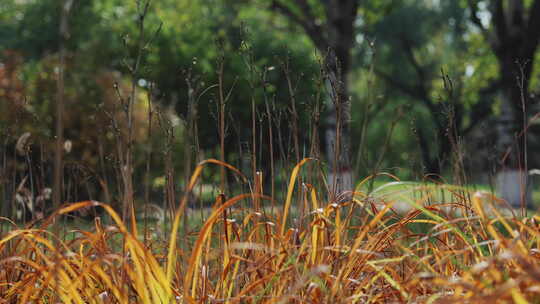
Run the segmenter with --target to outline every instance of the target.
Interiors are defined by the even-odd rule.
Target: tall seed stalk
[[[526,91],[526,82],[527,81],[525,74],[525,65],[531,63],[519,63],[519,71],[520,73],[516,80],[518,86],[520,90],[520,98],[521,112],[523,125],[521,126],[523,131],[517,137],[522,136],[522,147],[517,146],[517,151],[521,154],[520,148],[523,150],[523,164],[520,164],[520,166],[525,173],[528,174],[528,130],[527,121],[528,111],[525,93]],[[526,178],[520,177],[520,204],[521,216],[525,217],[526,213],[526,208],[529,203],[528,191],[528,186],[530,181],[528,176],[524,177]],[[518,145],[520,142],[518,139]],[[521,157],[517,158],[521,160]]]
[[[56,133],[54,167],[53,188],[53,207],[55,211],[61,205],[62,196],[62,178],[63,167],[62,163],[63,155],[63,133],[64,97],[65,84],[64,78],[65,68],[66,48],[65,46],[66,42],[69,38],[69,27],[68,18],[73,4],[73,0],[66,0],[62,2],[61,12],[61,16],[59,32],[60,36],[59,57],[59,61],[57,85],[56,106],[56,121],[55,123]]]
[[[218,91],[219,95],[218,114],[218,121],[219,127],[218,127],[220,146],[220,160],[225,163],[225,110],[227,98],[224,93],[224,68],[225,60],[224,53],[221,53],[218,58]],[[224,167],[220,167],[220,181],[221,179],[220,188],[221,194],[226,194],[226,176]]]
[[[149,87],[149,91],[147,95],[148,101],[148,120],[147,135],[148,145],[146,159],[145,187],[144,191],[145,201],[146,206],[144,209],[144,233],[145,243],[147,240],[147,229],[148,207],[150,203],[150,195],[151,173],[150,175],[151,167],[151,163],[153,154],[152,131],[153,113],[154,115],[152,101],[153,99],[154,83],[151,83]]]
[[[273,115],[271,110],[270,105],[268,98],[268,93],[266,89],[267,85],[267,72],[274,69],[273,67],[265,67],[262,76],[262,82],[263,92],[266,114],[268,125],[268,133],[269,137],[268,144],[269,142],[270,164],[270,172],[271,194],[271,214],[274,214],[275,202],[275,168],[274,149],[273,144],[274,140],[273,133]]]
[[[129,70],[131,78],[131,87],[129,95],[127,99],[120,98],[127,124],[125,128],[125,141],[126,145],[124,150],[119,149],[120,157],[120,168],[123,185],[122,216],[123,220],[127,220],[128,216],[134,217],[134,211],[133,166],[133,139],[134,121],[133,116],[137,93],[137,85],[140,75],[141,77],[140,69],[143,59],[144,53],[152,41],[160,32],[162,25],[161,23],[154,34],[148,40],[145,35],[145,22],[150,6],[151,1],[136,0],[137,10],[137,37],[135,55],[133,65],[124,61],[125,66]],[[131,212],[130,216],[127,212]],[[137,227],[131,227],[134,229]]]
[[[59,61],[57,85],[56,106],[55,137],[56,135],[54,160],[53,191],[53,206],[54,210],[57,210],[61,204],[63,188],[62,189],[63,169],[63,141],[64,97],[65,83],[64,78],[65,68],[66,48],[65,46],[66,42],[69,38],[69,28],[68,17],[74,0],[66,0],[61,2],[61,16],[59,32],[60,36],[59,55]],[[57,235],[58,233],[59,225],[54,225],[53,229]],[[32,167],[30,161],[28,161],[29,172],[32,172]],[[54,279],[56,282],[59,278],[55,275]],[[34,191],[32,186],[31,190],[33,198]],[[31,184],[34,181],[30,175],[30,177]],[[26,154],[28,160],[28,153]],[[56,302],[56,296],[54,300]]]
[[[128,211],[133,209],[133,203],[134,195],[132,175],[133,173],[132,153],[133,145],[133,114],[137,88],[137,82],[139,74],[139,69],[143,54],[144,36],[144,23],[150,2],[148,1],[143,5],[141,1],[137,0],[137,8],[138,16],[137,20],[138,32],[138,37],[136,55],[134,64],[128,67],[131,74],[131,88],[129,96],[127,100],[123,105],[123,109],[127,120],[126,132],[127,131],[126,145],[124,153],[123,163],[121,163],[121,173],[123,184],[123,193],[122,216],[123,221],[125,222],[128,216]],[[141,11],[141,4],[143,7]]]

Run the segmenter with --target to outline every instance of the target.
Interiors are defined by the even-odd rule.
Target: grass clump
[[[540,270],[538,266],[540,237],[539,216],[521,218],[502,214],[497,207],[489,214],[483,211],[497,200],[489,194],[471,193],[469,189],[444,185],[413,185],[413,190],[400,185],[400,191],[423,191],[419,198],[409,195],[410,210],[401,214],[394,211],[395,196],[386,197],[384,202],[374,202],[373,195],[363,191],[356,191],[350,200],[337,203],[320,200],[325,195],[310,184],[297,188],[297,179],[307,159],[296,166],[291,175],[285,201],[276,213],[267,212],[262,204],[273,199],[255,191],[230,197],[218,196],[208,218],[193,232],[182,231],[181,224],[188,194],[177,208],[167,244],[152,238],[142,238],[134,216],[127,225],[109,205],[93,201],[71,204],[59,210],[37,227],[11,230],[0,238],[0,295],[5,303],[205,303],[366,303],[397,302],[455,303],[532,302],[540,300]],[[91,206],[103,208],[112,219],[112,225],[104,225],[96,219],[92,231],[77,231],[76,238],[64,239],[46,229],[57,216]],[[231,169],[246,180],[236,168],[216,160],[208,160],[196,167],[188,188],[192,191],[205,165],[212,163]],[[427,197],[440,197],[444,190],[446,202],[429,201]]]

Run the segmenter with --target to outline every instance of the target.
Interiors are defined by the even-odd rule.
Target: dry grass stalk
[[[311,211],[301,226],[291,226],[289,216],[297,211],[301,200],[292,201],[299,172],[310,164],[307,158],[295,167],[291,175],[283,210],[277,214],[262,215],[253,208],[246,210],[236,206],[243,200],[254,202],[254,196],[263,201],[272,199],[257,193],[238,194],[225,201],[223,195],[219,197],[211,214],[200,228],[189,248],[178,248],[177,233],[187,200],[186,195],[176,213],[168,246],[148,237],[145,242],[124,224],[118,214],[107,205],[93,201],[74,203],[59,210],[55,216],[90,207],[103,207],[115,223],[105,227],[97,219],[92,231],[74,231],[76,237],[62,240],[47,231],[48,218],[39,228],[14,229],[0,238],[0,297],[7,303],[47,303],[55,297],[65,303],[366,303],[386,302],[489,303],[496,301],[524,303],[537,301],[540,297],[540,223],[540,217],[519,218],[500,214],[495,207],[492,216],[482,212],[484,206],[497,200],[487,195],[470,195],[474,200],[469,204],[464,201],[463,188],[444,185],[443,190],[451,194],[448,202],[437,204],[428,202],[442,191],[438,186],[414,185],[422,194],[418,199],[406,194],[409,188],[401,192],[415,208],[400,216],[391,210],[396,201],[388,199],[384,208],[368,213],[370,195],[358,190],[350,202],[328,204],[318,199],[321,195],[315,187],[306,184],[303,190]],[[216,164],[243,176],[236,168],[217,160],[207,160],[197,166],[187,188],[192,191],[205,165]],[[460,218],[445,211],[448,205],[464,209]],[[232,211],[224,219],[223,214],[228,209]],[[50,237],[61,245],[54,247]],[[247,216],[238,219],[239,211]]]

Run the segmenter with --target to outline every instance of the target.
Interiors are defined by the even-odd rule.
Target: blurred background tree
[[[526,137],[530,149],[539,143],[536,125],[532,121],[526,136],[516,136],[535,114],[538,71],[534,59],[537,54],[539,1],[417,1],[365,0],[349,2],[348,45],[350,58],[335,56],[346,72],[347,93],[343,93],[351,103],[350,120],[346,114],[344,123],[350,127],[351,155],[355,175],[360,177],[380,171],[389,171],[405,179],[423,177],[427,172],[453,178],[457,183],[476,182],[487,183],[503,165],[503,155],[508,146],[520,147],[515,164],[538,166],[538,158],[522,149]],[[328,70],[324,51],[338,47],[330,43],[338,5],[330,1],[250,1],[214,0],[188,1],[163,0],[152,2],[146,36],[151,37],[137,81],[139,89],[136,129],[135,172],[144,172],[150,158],[150,177],[146,184],[159,184],[163,173],[168,120],[174,131],[171,161],[176,172],[189,170],[184,160],[187,154],[192,160],[218,156],[219,78],[228,97],[226,105],[226,160],[250,173],[252,165],[268,174],[272,157],[283,160],[278,166],[286,167],[304,157],[329,155],[328,149],[319,149],[318,140],[324,143],[325,115],[335,113],[325,100],[328,90],[324,83]],[[114,84],[118,82],[121,93],[130,81],[129,65],[135,56],[136,1],[102,0],[97,1],[75,1],[70,18],[70,38],[67,43],[66,82],[66,138],[72,140],[77,155],[67,155],[97,171],[100,179],[115,175],[114,129],[110,117],[120,110]],[[3,1],[0,5],[0,123],[6,136],[4,150],[27,130],[46,148],[52,142],[53,118],[60,15],[59,1]],[[148,111],[154,112],[153,134],[149,134]],[[253,131],[258,139],[257,150],[253,151]],[[196,129],[190,128],[190,118],[196,123]],[[191,111],[190,99],[196,106],[196,111]],[[252,101],[257,115],[252,116]]]

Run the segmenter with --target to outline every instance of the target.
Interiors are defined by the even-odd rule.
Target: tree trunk
[[[496,182],[499,195],[514,207],[527,206],[532,202],[531,189],[529,184],[527,163],[526,159],[527,139],[526,127],[528,87],[528,82],[531,72],[530,61],[522,66],[517,62],[519,54],[508,54],[506,58],[499,57],[500,69],[502,80],[500,99],[500,113],[496,130],[497,137],[496,142],[500,157],[499,169],[496,176]]]
[[[328,82],[326,82],[330,93],[327,112],[325,122],[325,135],[326,153],[329,166],[329,171],[327,177],[327,182],[329,187],[331,200],[338,200],[345,199],[349,197],[345,192],[353,190],[353,173],[351,167],[350,152],[350,104],[346,81],[345,79],[336,82],[332,80],[331,71]]]
[[[501,83],[500,90],[501,114],[496,128],[497,136],[497,145],[500,155],[500,161],[496,180],[498,185],[499,194],[513,206],[524,206],[529,204],[530,198],[527,169],[527,135],[526,128],[529,81],[534,63],[534,57],[540,41],[540,0],[535,0],[529,6],[525,6],[522,1],[489,1],[489,9],[492,15],[491,28],[484,27],[478,15],[477,2],[469,0],[472,22],[476,24],[490,45],[498,60]]]
[[[326,150],[329,167],[328,182],[330,189],[330,200],[341,200],[350,198],[353,187],[353,175],[351,163],[350,139],[350,127],[351,109],[348,83],[351,66],[351,51],[354,39],[354,22],[357,15],[358,1],[334,1],[326,6],[328,37],[328,50],[320,50],[328,53],[325,62],[325,67],[327,74],[327,84],[331,99],[328,105],[328,111],[325,122],[325,133]]]
[[[273,0],[270,7],[279,12],[301,27],[309,37],[320,52],[325,55],[324,64],[327,88],[330,95],[326,114],[324,135],[326,144],[326,156],[329,167],[328,182],[331,200],[341,200],[350,197],[350,195],[340,196],[353,189],[353,182],[350,155],[350,109],[349,94],[347,82],[351,66],[351,50],[353,46],[355,30],[355,22],[358,12],[359,0],[321,0],[319,4],[326,16],[325,24],[320,24],[320,19],[316,17],[318,9],[314,9],[312,1],[302,0],[297,0],[293,2],[297,9],[292,11],[291,6],[277,0]]]

